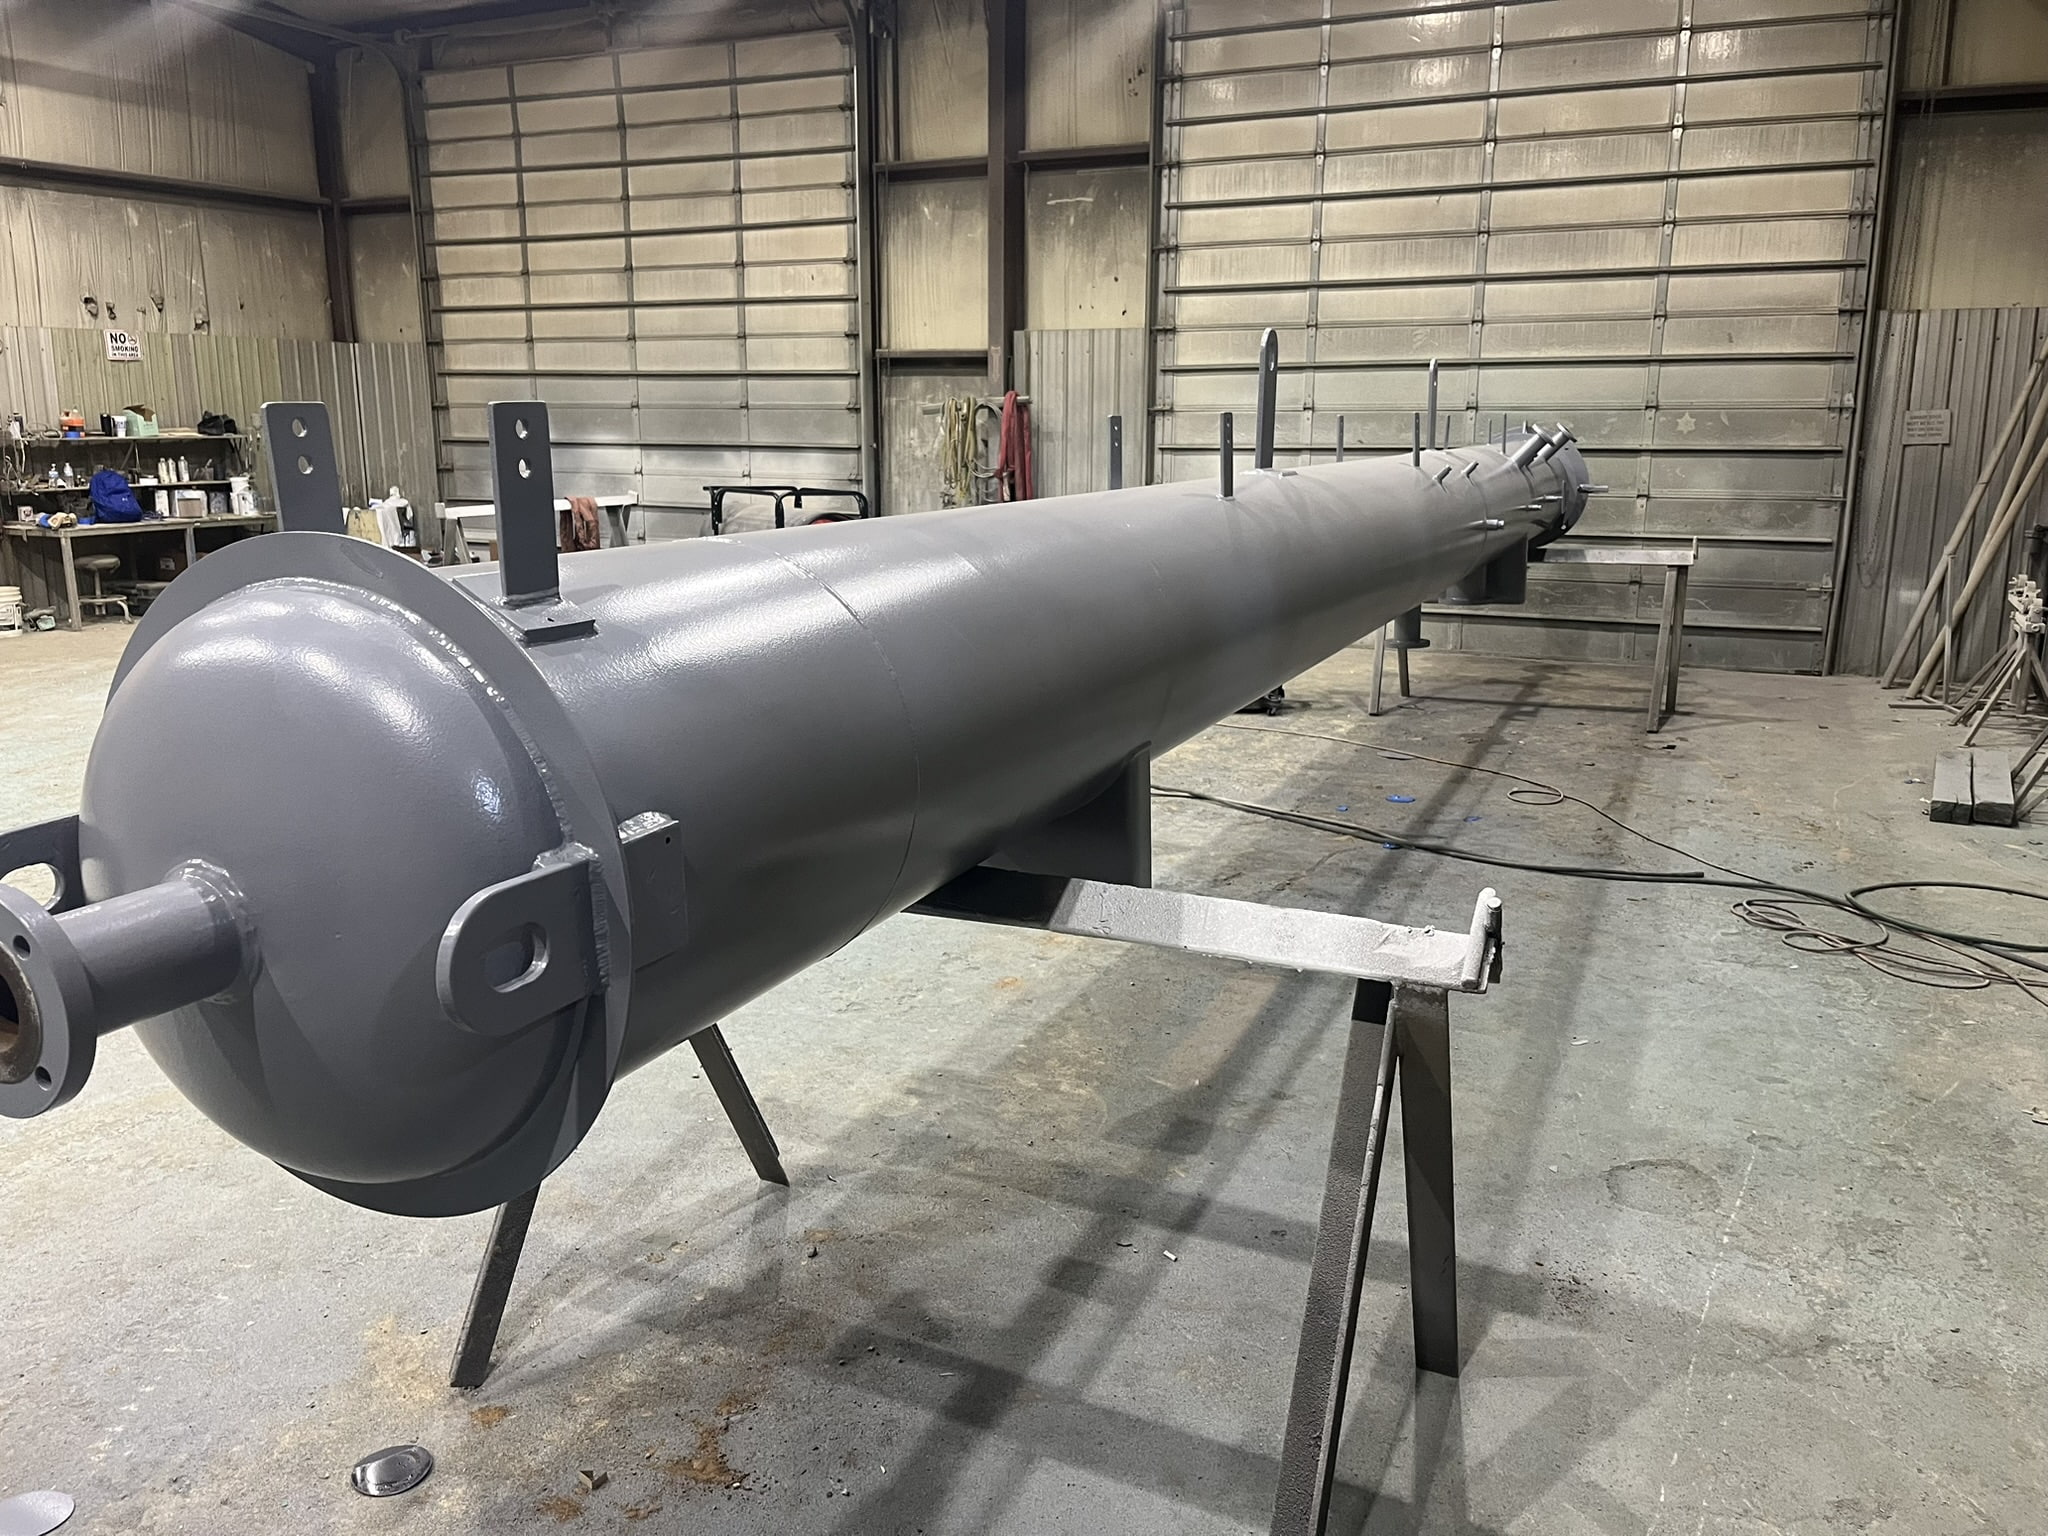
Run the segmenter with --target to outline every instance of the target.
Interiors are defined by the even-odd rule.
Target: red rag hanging
[[[1013,389],[1003,396],[999,438],[999,452],[996,470],[1002,501],[1034,499],[1031,436],[1028,404],[1021,401]]]

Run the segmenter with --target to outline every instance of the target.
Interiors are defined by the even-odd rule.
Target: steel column
[[[1000,395],[1013,386],[1013,337],[1026,321],[1025,170],[1022,160],[1025,132],[1026,80],[1025,0],[987,0],[988,74],[987,198],[988,202],[988,386],[991,394]]]

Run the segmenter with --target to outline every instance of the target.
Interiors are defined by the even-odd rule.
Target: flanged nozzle
[[[0,884],[0,1116],[28,1119],[64,1103],[81,1089],[92,1069],[98,1038],[121,1028],[234,989],[244,980],[252,953],[241,898],[225,872],[197,862],[179,866],[161,883],[102,902],[56,913],[19,888]]]

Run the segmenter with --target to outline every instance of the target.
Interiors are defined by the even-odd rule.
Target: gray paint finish
[[[556,639],[493,614],[501,571],[461,567],[451,581],[360,540],[298,532],[245,542],[200,562],[151,607],[124,662],[83,793],[78,832],[83,890],[94,902],[147,889],[195,857],[220,870],[248,902],[247,985],[207,999],[170,988],[142,1035],[174,1081],[232,1134],[346,1200],[397,1213],[460,1214],[523,1195],[575,1148],[613,1082],[1030,831],[1086,804],[1140,754],[1166,750],[1473,569],[1577,520],[1585,468],[1576,448],[1521,445],[1242,477],[1235,500],[1187,485],[588,553],[560,561],[560,607],[580,628]],[[688,938],[635,970],[635,921],[616,828],[652,811],[674,818]],[[526,957],[504,968],[500,991],[548,998],[510,1029],[484,1028],[451,1001],[448,959],[492,938],[464,926],[480,902]],[[572,864],[588,871],[587,907],[516,917],[530,872]],[[276,844],[276,829],[308,819],[323,878]],[[231,763],[241,791],[177,810],[186,786],[215,778]],[[557,957],[598,956],[568,1001],[556,995]],[[517,405],[501,405],[497,439],[511,454]],[[418,867],[397,891],[372,872],[401,862]],[[80,1004],[71,1026],[90,1035],[103,1023]]]

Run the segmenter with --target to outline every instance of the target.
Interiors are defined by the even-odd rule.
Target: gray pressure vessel
[[[37,1115],[80,1090],[99,1035],[131,1024],[176,1086],[229,1133],[321,1188],[371,1209],[426,1215],[477,1211],[530,1190],[576,1146],[616,1080],[1025,835],[1082,806],[1121,776],[1418,603],[1484,572],[1509,596],[1530,545],[1569,529],[1584,505],[1586,467],[1563,429],[1517,442],[1243,476],[1230,499],[1191,483],[565,556],[559,604],[509,610],[494,565],[439,571],[342,535],[289,532],[232,545],[183,573],[137,626],[91,753],[79,817],[0,839],[0,855],[45,857],[70,878],[49,910],[0,885],[0,1113]]]

